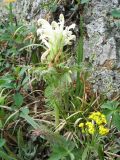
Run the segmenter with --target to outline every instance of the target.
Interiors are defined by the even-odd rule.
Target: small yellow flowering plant
[[[85,153],[87,149],[87,155],[89,160],[90,153],[91,154],[95,153],[100,159],[104,159],[104,136],[108,134],[109,133],[109,129],[106,127],[107,123],[107,121],[105,115],[100,112],[93,112],[89,114],[87,118],[86,117],[83,123],[82,121],[79,125],[79,126],[81,130],[82,136],[82,147],[85,148],[84,151]]]
[[[106,124],[107,122],[105,116],[106,115],[104,115],[99,112],[92,112],[94,113],[90,114],[89,119],[93,120],[97,123],[95,124],[101,125],[102,124]]]
[[[109,129],[105,127],[104,127],[107,123],[105,116],[105,115],[99,112],[94,112],[89,115],[88,119],[92,121],[91,122],[89,121],[85,122],[87,123],[80,123],[79,126],[82,130],[82,133],[87,133],[92,135],[96,133],[99,133],[99,135],[103,136],[109,133]]]

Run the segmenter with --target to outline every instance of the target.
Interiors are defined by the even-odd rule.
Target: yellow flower
[[[82,132],[83,133],[85,133],[85,129],[83,127]]]
[[[89,117],[89,119],[91,119],[95,121],[97,123],[95,124],[101,125],[102,124],[106,124],[107,122],[105,117],[106,116],[99,112],[93,112]]]
[[[84,123],[80,123],[79,126],[81,128],[85,127],[84,126]]]
[[[80,123],[79,126],[82,130],[82,133],[85,133],[84,124],[85,123]]]
[[[87,129],[85,130],[88,131],[89,134],[94,134],[95,132],[94,124],[91,122],[86,122]]]
[[[102,114],[101,117],[101,121],[106,124],[107,123],[105,115]]]
[[[99,127],[99,134],[101,135],[105,135],[109,133],[109,129],[104,127],[105,126],[101,125]]]
[[[15,2],[17,0],[5,0],[2,2],[7,3]]]

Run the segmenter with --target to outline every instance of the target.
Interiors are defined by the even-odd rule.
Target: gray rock
[[[108,98],[111,98],[114,93],[119,94],[120,94],[120,73],[118,70],[120,67],[120,28],[117,23],[120,23],[120,19],[114,19],[110,14],[113,9],[120,9],[120,2],[117,0],[100,0],[102,1],[97,0],[93,0],[89,2],[92,5],[86,6],[84,15],[84,20],[87,32],[88,38],[84,38],[84,57],[88,59],[89,57],[89,61],[92,63],[94,71],[91,74],[91,82],[93,85],[93,91],[105,94]],[[108,61],[113,62],[113,67],[109,68],[109,64],[105,62],[110,62]]]
[[[91,2],[91,6],[86,9],[85,10],[85,17],[84,15],[86,30],[87,28],[87,34],[89,38],[84,40],[84,49],[85,57],[90,58],[94,56],[95,57],[94,62],[95,65],[100,65],[104,64],[106,60],[110,60],[112,59],[114,60],[120,57],[120,46],[118,46],[116,40],[116,36],[119,37],[120,37],[120,32],[119,28],[114,24],[119,22],[117,21],[119,20],[115,20],[110,16],[108,16],[109,14],[112,10],[120,7],[117,0],[100,0],[102,1],[96,0],[92,0]],[[119,50],[119,54],[118,52]]]
[[[91,80],[90,80],[93,86],[93,88],[94,92],[101,93],[102,93],[108,97],[109,98],[111,98],[113,94],[120,94],[120,73],[119,71],[115,71],[109,70],[104,67],[98,70],[94,70],[96,71],[92,72]]]
[[[44,17],[47,12],[43,7],[41,10],[41,5],[46,2],[48,1],[46,0],[18,0],[14,3],[13,4],[13,8],[14,8],[13,10],[17,18],[17,19],[21,20],[20,19],[24,21],[24,20],[27,21],[35,21],[39,18]],[[1,5],[0,8],[0,16],[2,17],[6,15],[7,13],[7,11],[3,5]]]
[[[30,1],[26,0],[21,0],[17,1],[17,2],[15,6],[15,13],[16,13],[18,17],[22,18],[24,17],[25,19],[30,21],[35,20],[39,18],[44,17],[46,13],[46,10],[42,8],[41,10],[41,5],[43,2],[47,2],[47,0],[28,0]]]

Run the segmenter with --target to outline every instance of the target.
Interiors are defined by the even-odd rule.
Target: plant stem
[[[59,124],[59,109],[56,103],[54,107],[55,117],[55,125],[56,129]]]
[[[81,14],[80,17],[80,36],[78,44],[77,53],[77,65],[79,66],[83,60],[83,19]],[[83,91],[82,85],[80,79],[80,71],[78,71],[77,74],[76,91],[76,95],[78,96],[82,94],[82,89]]]
[[[13,15],[12,8],[13,10],[12,5],[12,3],[10,3],[9,6],[9,12],[10,22],[12,25],[13,21]]]

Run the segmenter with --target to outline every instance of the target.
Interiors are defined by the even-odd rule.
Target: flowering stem
[[[55,119],[55,125],[56,129],[59,124],[59,109],[56,103],[54,107]]]
[[[10,22],[12,25],[13,21],[13,15],[12,8],[13,10],[12,5],[12,3],[10,3],[9,6],[9,12]]]
[[[78,67],[80,65],[83,60],[83,19],[81,14],[80,17],[80,37],[77,50],[77,61]],[[83,88],[82,89],[82,85],[80,79],[80,71],[78,71],[77,74],[76,90],[76,95],[79,96],[80,95],[81,96]]]

